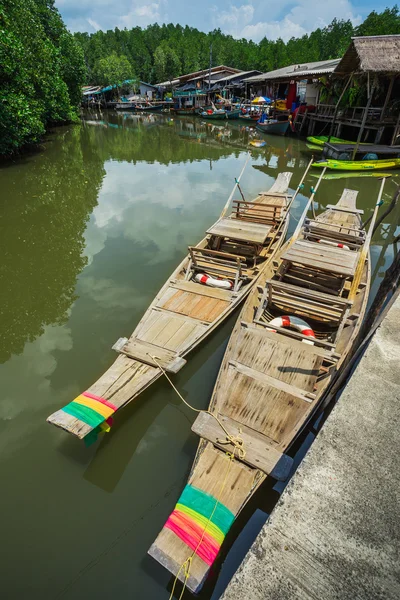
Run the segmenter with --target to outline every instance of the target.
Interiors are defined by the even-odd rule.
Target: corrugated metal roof
[[[291,65],[266,73],[245,79],[246,83],[258,82],[262,81],[282,79],[289,79],[293,77],[308,77],[333,72],[340,61],[340,58],[336,59]]]
[[[261,72],[255,69],[247,71],[242,71],[238,73],[234,74],[224,77],[221,78],[221,81],[229,81],[240,78],[243,78],[251,73],[257,73],[261,74]]]
[[[201,70],[191,73],[182,75],[172,80],[172,84],[175,85],[183,80],[187,81],[193,79],[198,76],[202,77],[209,72],[208,68]],[[240,73],[240,69],[238,69],[224,65],[219,65],[211,68],[211,73],[214,74],[226,70],[235,73]],[[155,84],[158,86],[166,86],[171,84],[170,80]]]
[[[377,72],[396,73],[400,72],[400,35],[384,35],[382,36],[354,37],[340,62],[335,70],[336,73],[350,73],[354,71],[365,72]]]

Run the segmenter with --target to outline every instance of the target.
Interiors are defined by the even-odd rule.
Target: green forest
[[[49,126],[58,123],[70,122],[78,119],[77,109],[81,99],[81,86],[87,77],[87,73],[82,49],[73,36],[66,28],[58,11],[54,6],[54,0],[0,0],[0,154],[11,155],[22,147],[39,141]]]
[[[170,24],[153,24],[144,29],[137,27],[121,30],[117,28],[104,32],[71,34],[66,28],[53,0],[0,0],[0,155],[12,155],[23,147],[39,141],[51,125],[78,121],[78,109],[81,99],[81,86],[86,83],[99,85],[119,83],[126,79],[135,79],[155,83],[168,80],[182,73],[188,73],[208,67],[211,44],[213,65],[224,64],[244,70],[258,69],[264,72],[291,64],[335,58],[342,56],[353,35],[400,34],[400,14],[397,5],[380,13],[373,11],[360,26],[354,27],[350,21],[335,20],[327,27],[318,29],[300,38],[293,38],[285,43],[281,38],[274,41],[264,38],[258,43],[245,39],[236,39],[217,30],[205,34],[192,27]]]
[[[311,33],[300,38],[292,38],[286,44],[281,38],[274,41],[264,38],[258,43],[245,39],[236,39],[229,35],[225,35],[218,29],[206,34],[192,27],[170,24],[153,24],[144,29],[137,27],[131,29],[100,31],[93,34],[83,33],[76,33],[75,38],[82,46],[88,71],[87,82],[95,84],[112,83],[108,78],[112,72],[116,82],[134,78],[151,83],[166,81],[180,74],[194,72],[208,67],[211,43],[213,66],[223,64],[245,70],[258,69],[264,72],[292,64],[330,59],[342,56],[353,36],[400,34],[400,15],[398,7],[395,6],[380,13],[372,12],[361,25],[354,28],[350,20],[333,20],[329,26],[317,29]]]

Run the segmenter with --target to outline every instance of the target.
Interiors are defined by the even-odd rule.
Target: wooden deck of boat
[[[260,225],[258,217],[254,214],[255,223],[249,220],[236,219],[236,213],[225,219],[236,227],[241,226],[246,232],[245,241],[254,241],[254,251],[258,252],[261,262],[246,264],[246,257],[240,257],[241,241],[237,233],[236,253],[206,250],[207,238],[197,246],[189,249],[189,254],[166,282],[144,315],[126,344],[119,350],[121,354],[110,368],[85,392],[110,403],[118,410],[132,400],[162,375],[160,364],[165,370],[175,373],[186,363],[184,357],[220,324],[234,310],[250,291],[274,254],[282,243],[286,234],[288,220],[284,209],[288,200],[287,191],[292,173],[280,173],[268,192],[260,194],[249,209],[249,214],[258,204],[268,208],[263,212],[277,217],[268,225]],[[48,417],[48,422],[62,428],[80,438],[87,436],[95,427],[61,409]],[[192,270],[234,280],[235,286],[232,290],[212,288],[191,280]],[[268,256],[259,251],[261,244],[271,237],[277,226],[281,226],[281,231],[269,251]],[[265,234],[260,242],[261,228]],[[233,236],[231,232],[218,235]]]
[[[343,289],[353,276],[359,254],[361,219],[355,205],[357,192],[345,189],[337,206],[328,209],[316,219],[318,227],[333,235],[347,235],[357,241],[353,249],[342,248],[340,267],[331,259],[339,249],[302,239],[287,242],[274,259],[280,268],[269,266],[262,276],[268,279],[265,289],[255,287],[246,302],[230,339],[214,390],[209,409],[223,424],[229,434],[242,439],[245,455],[231,460],[226,453],[234,451],[234,447],[215,418],[209,414],[200,414],[191,429],[202,438],[187,484],[212,497],[215,504],[227,508],[235,518],[247,501],[267,475],[282,480],[287,479],[293,460],[285,453],[316,409],[329,382],[329,369],[342,363],[356,333],[359,314],[364,314],[368,292],[368,267],[365,271],[363,285],[357,302],[353,304],[337,294],[321,292],[316,285],[309,288],[306,282],[295,285],[272,279],[281,268],[282,273],[290,272],[290,264],[299,262],[298,272],[307,272],[309,263],[315,268],[316,260],[309,261],[309,255],[295,252],[297,242],[312,244],[319,257],[321,273],[340,280]],[[180,568],[190,555],[192,560],[187,586],[193,592],[198,592],[207,576],[209,565],[168,526],[164,526],[148,553],[183,581],[184,573]],[[317,337],[314,342],[300,333],[269,326],[271,314],[264,315],[272,302],[283,310],[282,314],[298,314],[322,327],[335,327],[342,340],[341,346]],[[309,225],[310,237],[314,233]]]

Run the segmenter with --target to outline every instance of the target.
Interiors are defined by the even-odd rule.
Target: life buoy
[[[316,338],[314,332],[309,325],[305,321],[298,317],[285,315],[285,316],[275,318],[269,322],[269,325],[280,327],[291,327],[297,330],[304,335],[312,338]],[[313,344],[312,340],[302,340],[304,343]]]
[[[350,250],[349,246],[346,245],[341,243],[332,242],[332,241],[318,239],[317,242],[320,243],[334,246],[340,248]]]
[[[233,288],[233,282],[229,280],[217,279],[211,277],[205,274],[199,274],[201,273],[195,275],[195,281],[200,283],[211,287],[215,287],[229,290]]]

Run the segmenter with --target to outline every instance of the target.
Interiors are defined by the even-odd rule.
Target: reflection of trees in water
[[[74,300],[74,292],[77,276],[86,264],[86,258],[82,256],[84,245],[84,233],[89,216],[97,202],[97,197],[104,173],[103,163],[84,143],[85,131],[79,127],[73,127],[56,136],[44,152],[3,169],[0,174],[3,201],[1,206],[2,218],[0,224],[0,245],[2,260],[0,283],[0,296],[2,331],[0,339],[0,362],[4,362],[13,354],[22,353],[26,341],[32,341],[42,334],[46,325],[65,322],[68,310]]]
[[[252,133],[248,128],[223,122],[206,122],[200,118],[194,117],[173,117],[157,114],[118,113],[104,112],[103,114],[89,113],[85,114],[86,126],[94,143],[98,147],[104,161],[110,158],[132,162],[141,161],[152,162],[156,161],[165,164],[198,160],[214,160],[234,154],[238,156],[241,152],[247,150]]]

